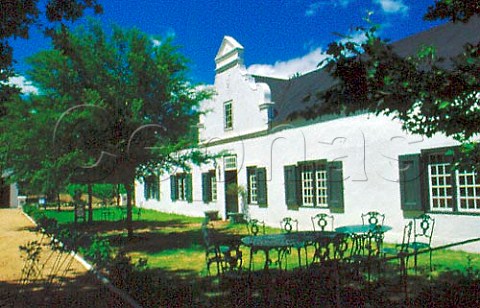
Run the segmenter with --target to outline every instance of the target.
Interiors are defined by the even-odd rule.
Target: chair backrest
[[[214,246],[214,243],[212,231],[213,227],[208,223],[208,220],[204,220],[201,225],[202,237],[204,245],[207,250],[211,247]]]
[[[435,219],[430,216],[426,214],[422,214],[422,215],[416,218],[415,217],[413,221],[414,227],[414,241],[417,242],[425,241],[426,242],[430,245],[432,240],[435,222]]]
[[[257,220],[259,219],[251,219],[247,221],[247,227],[248,233],[255,236],[259,234],[260,233],[265,234],[265,223],[262,221]]]
[[[333,231],[334,225],[334,216],[323,213],[320,213],[316,215],[311,217],[314,232],[318,230],[317,229],[321,231],[325,231],[326,227],[330,224],[329,228]]]
[[[369,224],[370,225],[378,225],[383,226],[385,218],[385,215],[375,211],[371,211],[361,215],[362,220],[362,224],[365,225]]]
[[[404,227],[403,233],[402,242],[400,246],[400,252],[407,252],[409,247],[412,235],[413,223],[413,221],[409,221]]]
[[[283,232],[289,233],[293,231],[298,231],[298,220],[294,219],[293,219],[290,217],[286,217],[281,220],[280,225]]]

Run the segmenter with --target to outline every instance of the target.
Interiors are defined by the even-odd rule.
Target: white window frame
[[[480,212],[480,178],[477,172],[473,171],[460,171],[456,170],[455,173],[456,180],[457,198],[457,208],[459,212]],[[461,179],[462,177],[466,180],[465,183],[460,184]],[[473,208],[469,208],[469,203],[473,204]],[[465,194],[462,194],[462,187],[464,190]],[[466,207],[462,205],[466,202]],[[467,180],[470,179],[470,181]]]
[[[314,192],[313,181],[314,183],[313,174],[313,170],[302,170],[301,173],[301,181],[302,187],[301,191],[302,195],[302,205],[305,206],[314,206]]]
[[[429,197],[430,207],[432,211],[453,211],[453,196],[447,192],[449,191],[453,192],[453,186],[451,174],[448,170],[450,166],[450,163],[438,162],[440,163],[428,163],[428,175]]]
[[[236,170],[237,168],[237,160],[235,155],[231,155],[229,156],[224,156],[224,169],[225,171],[232,170]]]
[[[210,180],[211,196],[211,201],[217,201],[217,183],[216,176],[215,172],[211,172]]]
[[[177,184],[178,196],[178,200],[183,201],[187,200],[186,199],[187,194],[186,187],[186,174],[182,173],[177,176]]]
[[[226,102],[225,101],[223,108],[224,129],[225,130],[229,130],[233,129],[233,105],[231,100]]]
[[[328,197],[327,174],[327,170],[323,169],[324,170],[316,170],[315,172],[316,188],[316,194],[317,202],[316,206],[321,207],[328,207]]]
[[[255,168],[252,168],[253,173],[252,171],[249,175],[249,190],[250,194],[249,195],[250,197],[249,204],[258,204],[258,195],[257,178],[255,170]]]

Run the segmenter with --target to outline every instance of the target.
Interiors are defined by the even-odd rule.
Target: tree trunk
[[[118,208],[120,205],[120,196],[121,198],[120,191],[120,184],[117,184],[116,187],[116,204]]]
[[[127,194],[127,203],[126,210],[127,208],[126,223],[127,233],[128,239],[132,239],[134,235],[133,229],[132,212],[133,201],[132,203],[133,196],[133,193],[134,181],[133,179],[128,182],[123,184],[126,190]]]
[[[92,203],[93,199],[92,184],[88,184],[87,188],[88,194],[88,222],[91,223],[93,222],[93,210]]]
[[[57,211],[61,211],[61,206],[60,197],[60,193],[57,193]]]

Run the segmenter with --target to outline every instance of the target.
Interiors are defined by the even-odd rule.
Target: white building
[[[361,214],[370,211],[378,211],[386,215],[385,223],[394,228],[386,234],[386,241],[399,242],[407,219],[426,212],[435,218],[434,246],[480,237],[480,176],[471,172],[448,171],[448,157],[444,155],[448,148],[456,145],[455,140],[439,135],[428,138],[404,133],[399,122],[388,117],[363,114],[346,117],[327,115],[312,121],[300,120],[290,121],[288,117],[292,112],[303,109],[316,101],[318,92],[332,85],[332,79],[322,70],[287,80],[249,75],[243,63],[243,47],[233,38],[226,35],[215,58],[216,74],[214,86],[217,95],[203,103],[203,109],[209,112],[199,120],[199,135],[203,148],[210,153],[227,153],[213,164],[192,167],[190,172],[174,172],[136,185],[136,204],[150,209],[203,217],[205,211],[217,210],[224,220],[229,212],[243,212],[277,228],[281,219],[288,216],[299,220],[299,229],[312,230],[311,217],[318,213],[333,213],[335,226],[361,223]],[[405,39],[394,44],[400,53],[407,54],[417,49],[420,44],[432,44],[438,46],[438,54],[447,56],[459,52],[465,41],[480,41],[480,20],[475,19],[470,24],[444,25]],[[459,247],[466,250],[480,251],[480,243]],[[244,198],[237,192],[245,191]]]

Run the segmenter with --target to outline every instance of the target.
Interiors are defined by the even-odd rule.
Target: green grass
[[[147,258],[149,267],[172,271],[187,271],[202,275],[206,274],[205,256],[200,229],[202,218],[173,214],[162,213],[154,210],[142,210],[141,216],[137,216],[137,209],[133,210],[134,226],[137,238],[132,241],[125,241],[124,223],[121,219],[123,210],[115,207],[111,207],[113,214],[110,221],[102,221],[102,209],[94,208],[94,223],[90,225],[81,223],[77,225],[79,229],[89,233],[100,233],[108,236],[112,244],[118,249],[123,248],[135,260],[139,258]],[[480,271],[480,255],[461,251],[447,250],[433,251],[433,263],[436,273],[447,270],[456,270],[465,271],[468,267]],[[215,230],[226,236],[234,236],[238,238],[247,235],[246,227],[241,224],[232,225],[227,222],[215,221]],[[72,210],[63,210],[59,212],[55,210],[44,211],[47,217],[55,218],[60,224],[73,226],[74,215]],[[262,269],[264,262],[263,252],[257,252],[254,256],[254,269]],[[287,261],[289,269],[298,266],[297,251],[293,249]],[[428,253],[418,256],[419,268],[426,269],[429,263]],[[244,254],[244,266],[248,268],[249,260],[249,251],[247,247],[242,247]],[[279,229],[266,227],[266,233],[279,233]],[[413,267],[413,256],[408,263]],[[311,256],[313,252],[310,248],[309,255]]]

